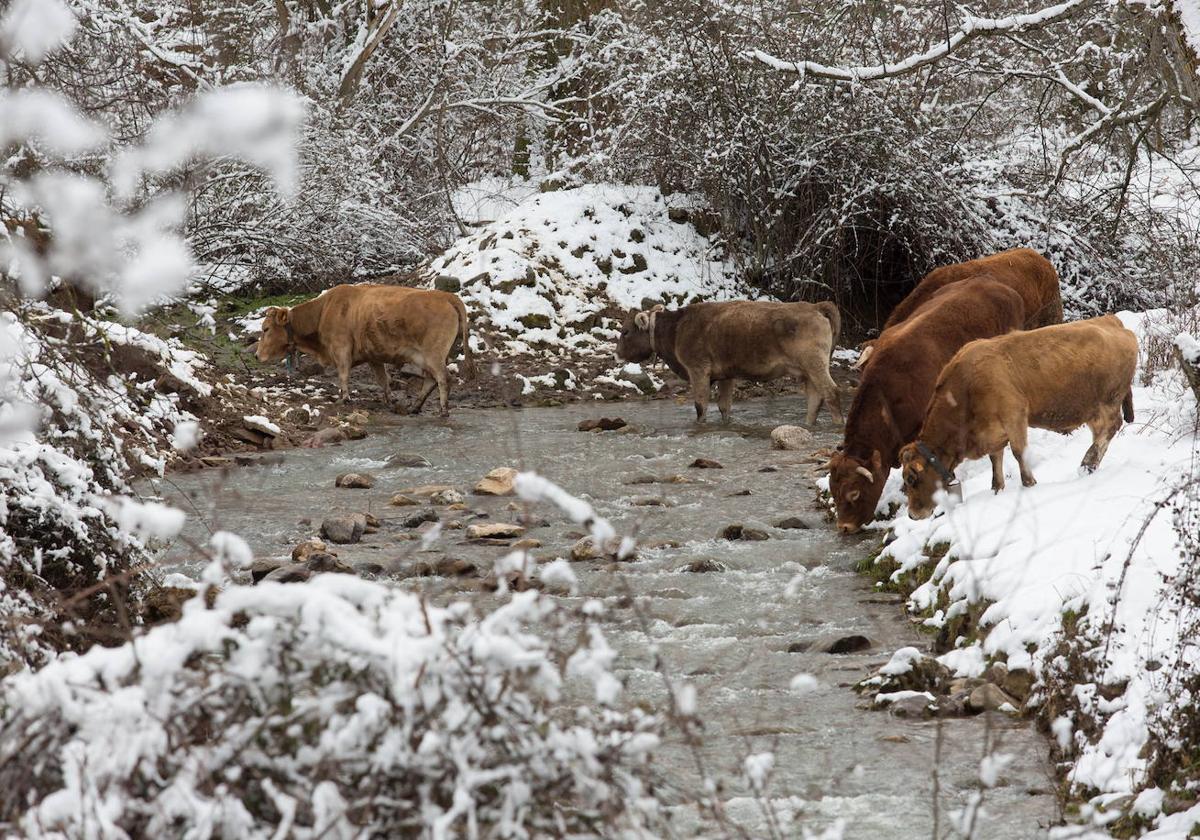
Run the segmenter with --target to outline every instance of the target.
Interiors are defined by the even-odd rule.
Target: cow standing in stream
[[[791,375],[805,383],[807,394],[807,425],[814,425],[821,403],[826,403],[835,422],[842,422],[842,410],[837,388],[829,373],[830,356],[840,333],[840,316],[834,303],[732,301],[696,303],[671,312],[660,306],[627,316],[616,349],[619,359],[640,363],[658,355],[672,371],[690,383],[698,422],[705,420],[712,382],[718,384],[718,406],[724,419],[729,419],[736,380],[767,381]]]
[[[1080,466],[1089,473],[1097,468],[1114,436],[1124,422],[1133,421],[1132,384],[1138,356],[1137,338],[1115,315],[1107,316],[972,342],[960,350],[941,373],[917,440],[900,451],[910,517],[925,518],[932,512],[934,490],[952,483],[954,469],[964,460],[990,456],[992,467],[992,488],[995,493],[1004,490],[1003,453],[1007,444],[1018,463],[1023,486],[1033,486],[1036,481],[1024,458],[1028,427],[1041,428],[1066,434],[1086,423],[1094,439]]]
[[[475,374],[469,339],[469,324],[465,307],[457,295],[442,291],[369,284],[336,286],[309,301],[292,307],[272,307],[267,310],[256,354],[260,362],[276,362],[297,351],[312,355],[322,364],[337,368],[341,403],[348,399],[350,369],[359,364],[369,364],[389,404],[391,400],[387,364],[412,364],[421,370],[425,384],[411,412],[419,412],[432,390],[438,388],[441,416],[448,415],[448,376],[446,363],[457,341],[462,343],[464,377],[473,378]]]

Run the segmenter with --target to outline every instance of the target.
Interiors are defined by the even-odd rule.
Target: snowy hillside
[[[578,350],[610,351],[609,342],[616,337],[618,312],[659,303],[676,306],[696,301],[755,296],[737,279],[719,244],[700,232],[691,221],[694,211],[684,200],[665,198],[654,188],[606,184],[532,194],[505,210],[503,201],[490,202],[487,209],[497,217],[461,240],[432,262],[427,271],[439,287],[459,292],[484,330],[495,331],[506,353]]]

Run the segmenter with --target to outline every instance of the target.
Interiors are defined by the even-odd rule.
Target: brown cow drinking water
[[[1114,315],[1107,316],[972,342],[957,353],[940,375],[917,441],[903,448],[901,456],[909,513],[914,518],[925,518],[932,512],[934,490],[951,483],[954,469],[964,460],[990,456],[993,492],[1004,490],[1003,452],[1006,445],[1012,449],[1025,487],[1036,483],[1024,459],[1028,427],[1042,428],[1066,434],[1086,423],[1094,438],[1080,465],[1089,472],[1096,469],[1123,421],[1133,421],[1132,384],[1138,353],[1137,339]]]
[[[385,285],[339,285],[311,300],[289,308],[273,306],[267,310],[256,354],[261,362],[277,362],[295,350],[314,356],[324,365],[337,367],[341,401],[348,399],[350,369],[358,364],[369,363],[390,404],[390,390],[386,364],[411,364],[423,371],[424,387],[411,411],[418,412],[434,388],[438,388],[441,415],[448,415],[448,379],[446,362],[457,341],[461,341],[466,378],[474,377],[474,362],[469,343],[469,325],[464,305],[456,295],[446,292]]]
[[[949,284],[935,293],[911,317],[882,333],[848,413],[844,442],[829,463],[831,495],[835,506],[839,531],[852,534],[872,520],[891,468],[898,465],[899,448],[916,437],[941,369],[963,345],[975,339],[1001,335],[1022,326],[1025,318],[1022,298],[1010,285],[982,276],[966,282]]]
[[[785,303],[745,301],[695,303],[671,312],[661,306],[631,314],[625,320],[616,350],[619,359],[638,363],[659,355],[672,371],[690,383],[698,421],[704,421],[712,383],[718,383],[718,406],[724,419],[730,415],[735,380],[767,381],[790,375],[805,382],[807,391],[807,424],[813,425],[822,402],[827,403],[834,421],[841,422],[841,406],[837,388],[829,373],[830,356],[840,331],[840,316],[834,303]]]

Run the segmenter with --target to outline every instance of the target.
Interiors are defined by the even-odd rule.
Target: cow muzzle
[[[840,521],[837,525],[838,531],[843,535],[850,535],[858,533],[861,529],[861,525],[852,522]]]

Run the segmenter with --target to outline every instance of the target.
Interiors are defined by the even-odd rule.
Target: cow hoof
[[[1037,485],[1036,479],[1031,477],[1027,479],[1023,478],[1022,483],[1024,487],[1031,487]]]

